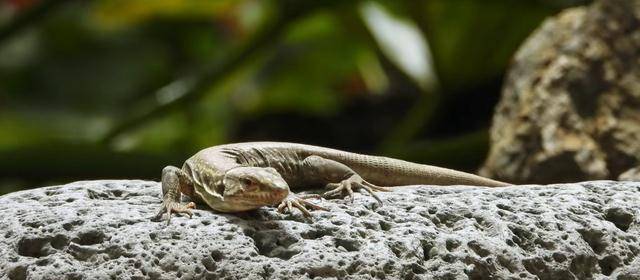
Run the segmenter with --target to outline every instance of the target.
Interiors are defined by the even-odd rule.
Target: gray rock
[[[518,186],[495,189],[462,186],[452,187],[419,186],[398,188],[393,192],[379,194],[387,203],[380,208],[372,198],[357,194],[353,204],[340,199],[320,202],[332,211],[314,211],[314,222],[308,222],[300,214],[282,215],[267,207],[251,212],[236,214],[222,214],[203,209],[195,210],[194,218],[174,217],[170,224],[149,221],[160,205],[160,186],[157,182],[124,181],[90,181],[17,192],[0,197],[0,279],[336,279],[609,279],[640,279],[640,182],[599,181],[545,186]]]
[[[614,179],[627,170],[640,164],[640,67],[640,0],[597,0],[588,6],[569,9],[545,21],[527,40],[515,55],[504,85],[501,100],[495,112],[491,134],[491,148],[487,159],[481,171],[482,175],[510,182],[543,183],[604,179]]]

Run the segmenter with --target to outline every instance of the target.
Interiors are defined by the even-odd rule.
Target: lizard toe
[[[158,221],[162,220],[162,216],[166,213],[167,217],[167,225],[170,224],[172,213],[178,213],[187,215],[190,219],[194,213],[190,210],[195,208],[195,202],[189,202],[188,204],[184,204],[177,202],[168,202],[162,204],[160,211],[150,220],[154,221]]]
[[[296,208],[302,212],[305,217],[311,217],[311,214],[307,208],[308,207],[315,210],[328,210],[328,209],[315,204],[304,199],[307,198],[319,198],[319,195],[313,194],[311,195],[305,195],[299,196],[295,195],[291,195],[283,200],[277,208],[278,212],[282,213],[286,212],[293,213],[293,209]]]
[[[338,183],[331,183],[327,184],[327,188],[332,188],[332,190],[328,191],[323,194],[323,197],[333,197],[337,196],[346,192],[346,195],[351,202],[355,201],[354,200],[354,190],[358,191],[364,195],[369,195],[371,196],[382,205],[382,201],[379,196],[374,193],[378,191],[383,192],[387,192],[392,190],[382,187],[378,186],[368,182],[358,175],[354,175]]]
[[[311,217],[311,213],[306,209],[306,207],[299,202],[294,200],[292,203],[295,207],[301,211],[305,217]]]
[[[373,197],[381,206],[383,203],[379,196],[375,194],[374,190],[370,187],[366,185],[361,185],[359,189],[360,193],[366,196],[367,195],[371,195],[369,196]]]
[[[327,188],[332,188],[332,190],[325,192],[322,196],[326,198],[333,197],[334,197],[342,193],[345,187],[344,184],[338,183],[329,183],[331,184],[327,184]]]

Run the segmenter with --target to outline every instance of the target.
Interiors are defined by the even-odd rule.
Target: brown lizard
[[[166,212],[168,223],[172,213],[184,213],[191,216],[190,209],[196,207],[193,201],[187,204],[181,203],[181,193],[189,196],[195,202],[207,204],[210,208],[222,212],[239,212],[258,208],[263,206],[279,204],[278,211],[298,209],[306,216],[311,216],[307,208],[327,210],[305,199],[312,198],[319,198],[319,195],[295,195],[290,189],[326,186],[333,189],[324,193],[323,197],[332,197],[345,192],[353,202],[354,189],[372,196],[381,204],[381,199],[374,193],[378,191],[390,191],[385,187],[417,184],[438,185],[470,185],[496,187],[506,186],[510,184],[455,170],[409,162],[386,157],[365,155],[316,146],[279,142],[248,142],[215,146],[201,150],[185,162],[182,169],[172,166],[165,167],[162,172],[163,204],[155,219],[160,219]]]

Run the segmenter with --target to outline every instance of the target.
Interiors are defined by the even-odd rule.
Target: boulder
[[[571,8],[545,21],[526,41],[515,55],[507,76],[500,101],[495,112],[491,133],[491,147],[488,157],[480,173],[485,176],[516,183],[550,183],[619,178],[622,173],[640,164],[640,57],[640,0],[599,0],[586,7]]]
[[[632,168],[620,175],[619,178],[620,180],[633,181],[640,181],[640,166],[639,166]]]
[[[304,219],[298,211],[292,215],[277,213],[272,206],[238,214],[220,214],[199,205],[192,217],[173,217],[170,224],[150,221],[160,205],[160,186],[158,182],[121,180],[117,181],[87,181],[10,193],[0,197],[0,278],[7,279],[349,279],[606,279],[640,279],[640,182],[597,181],[543,186],[514,186],[496,189],[467,186],[436,187],[432,186],[397,187],[393,192],[379,193],[385,204],[381,207],[370,197],[358,194],[353,203],[340,199],[319,202],[331,211],[313,211],[313,220]]]

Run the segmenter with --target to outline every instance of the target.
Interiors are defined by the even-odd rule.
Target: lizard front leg
[[[289,211],[289,213],[293,213],[293,208],[297,208],[302,212],[305,217],[311,217],[311,214],[306,207],[308,207],[314,210],[321,210],[328,211],[329,209],[310,202],[305,199],[314,198],[320,198],[321,196],[316,194],[298,195],[291,193],[278,205],[277,210],[278,212],[283,213],[285,209]]]
[[[193,202],[186,204],[181,203],[181,193],[184,193],[193,198],[193,181],[180,169],[173,166],[166,166],[162,172],[162,178],[161,185],[162,183],[163,200],[161,208],[157,214],[153,218],[153,220],[160,220],[163,214],[167,213],[167,224],[169,224],[172,213],[183,213],[191,217],[192,213],[189,209],[195,208],[195,203]]]
[[[353,193],[354,190],[360,190],[363,194],[367,193],[377,200],[382,205],[382,201],[375,193],[375,191],[390,191],[387,189],[370,183],[365,180],[358,174],[349,167],[339,162],[314,155],[306,158],[303,162],[303,166],[305,171],[305,175],[312,179],[326,183],[327,187],[334,189],[323,194],[324,197],[333,197],[346,191],[352,202],[354,198]]]

